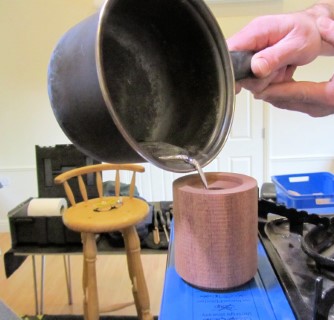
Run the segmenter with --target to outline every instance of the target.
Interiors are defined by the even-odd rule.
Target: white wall
[[[329,171],[334,172],[334,146],[332,137],[334,136],[334,115],[322,118],[313,118],[301,113],[287,111],[269,107],[266,110],[267,152],[267,171],[268,177],[279,174],[300,173],[323,171]],[[295,79],[299,80],[314,81],[321,82],[330,79],[334,71],[334,60],[330,57],[321,57],[313,63],[298,70]]]
[[[26,198],[37,195],[37,187],[35,171],[35,145],[48,146],[69,142],[58,126],[51,109],[47,93],[47,67],[51,53],[58,39],[72,26],[94,12],[96,8],[93,0],[0,0],[0,37],[1,41],[0,64],[0,180],[9,182],[5,188],[0,189],[0,231],[8,229],[7,220],[7,212]],[[326,143],[332,135],[332,117],[314,120],[304,115],[277,110],[265,104],[263,121],[259,125],[259,130],[266,129],[266,137],[264,141],[263,170],[261,174],[268,181],[271,175],[284,170],[299,170],[303,161],[303,169],[326,170],[332,167],[333,148]],[[257,15],[285,12],[302,9],[313,4],[310,0],[269,0],[226,3],[210,3],[211,8],[216,16],[226,37],[237,31],[249,21]],[[149,200],[171,200],[171,183],[178,175],[170,174],[147,164],[147,172],[144,178],[137,180],[140,193]],[[297,75],[303,78],[329,79],[332,71],[333,60],[322,59],[306,68]]]
[[[9,184],[4,188],[0,189],[0,230],[7,227],[7,212],[22,201],[32,196],[37,196],[37,184],[35,170],[35,145],[47,146],[62,143],[68,143],[68,140],[62,132],[54,118],[50,105],[47,92],[47,69],[50,56],[59,38],[72,26],[94,12],[96,8],[91,0],[0,0],[0,36],[1,42],[0,65],[0,178]]]

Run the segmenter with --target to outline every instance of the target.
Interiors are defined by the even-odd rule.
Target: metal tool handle
[[[154,208],[153,213],[153,222],[154,226],[153,233],[153,238],[154,244],[158,244],[160,243],[160,239],[159,226],[157,215],[157,212]]]
[[[236,81],[247,78],[253,78],[255,77],[251,69],[251,60],[254,54],[254,52],[250,51],[230,51],[230,55],[233,67],[235,79]]]
[[[163,214],[161,210],[156,211],[158,212],[159,218],[164,232],[166,237],[167,242],[169,242],[169,236],[166,226],[166,222],[163,216]]]

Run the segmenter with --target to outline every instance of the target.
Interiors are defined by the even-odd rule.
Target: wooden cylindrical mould
[[[231,173],[218,173],[206,173],[209,189],[205,189],[203,184],[198,174],[188,175],[175,180],[173,184],[173,199],[175,242],[175,264],[177,273],[187,282],[199,288],[217,290],[223,290],[241,285],[252,279],[257,271],[257,226],[258,192],[257,183],[255,179],[244,175]]]

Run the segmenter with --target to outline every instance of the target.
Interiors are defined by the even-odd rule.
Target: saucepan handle
[[[251,77],[255,77],[251,69],[251,60],[254,54],[254,52],[250,51],[230,51],[230,55],[232,62],[234,73],[235,79],[236,81],[247,78]]]

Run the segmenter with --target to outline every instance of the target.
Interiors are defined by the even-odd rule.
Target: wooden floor
[[[51,255],[46,257],[44,307],[44,314],[82,314],[82,289],[81,285],[82,265],[82,255],[71,255],[72,291],[73,301],[72,306],[68,304],[63,258],[62,256]],[[132,301],[131,286],[126,267],[126,257],[122,254],[114,255],[99,255],[97,261],[98,282],[100,305],[103,306],[115,303],[128,301]],[[35,314],[35,309],[33,289],[33,280],[32,261],[30,256],[10,278],[6,279],[3,262],[0,264],[0,299],[19,315],[31,315]],[[142,254],[142,260],[151,302],[151,310],[154,315],[158,315],[160,307],[166,262],[167,254]],[[0,242],[1,258],[3,259],[3,255],[11,246],[9,233],[0,233]],[[122,310],[111,313],[117,315],[135,315],[136,313],[133,305]],[[37,266],[38,276],[40,276],[40,257],[37,257]]]

